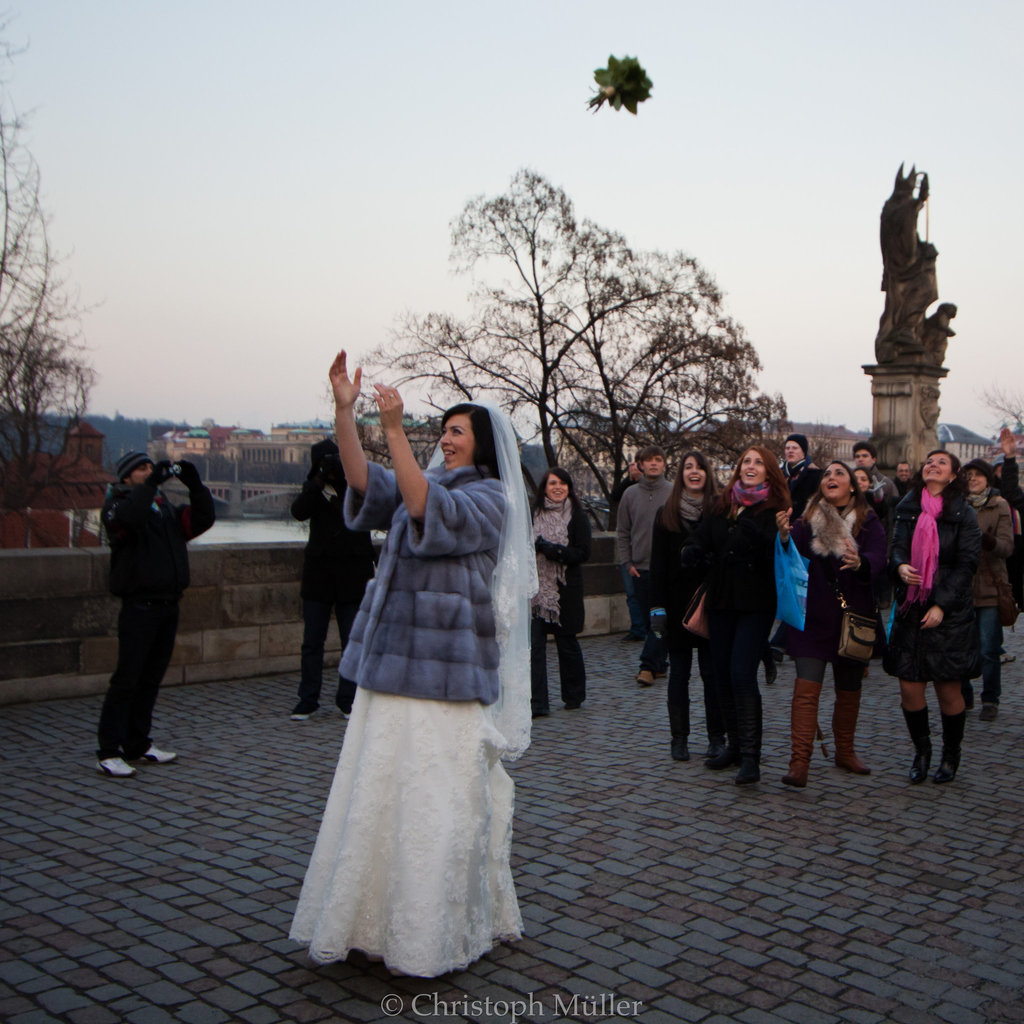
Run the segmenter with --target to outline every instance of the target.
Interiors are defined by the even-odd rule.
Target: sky
[[[1023,5],[1015,0],[856,0],[560,2],[277,0],[10,0],[5,38],[26,48],[7,71],[6,97],[29,120],[25,138],[39,165],[52,240],[84,313],[82,325],[98,377],[89,408],[95,413],[253,426],[330,416],[325,372],[339,347],[359,356],[386,342],[405,313],[464,312],[471,282],[450,265],[450,224],[470,198],[503,193],[517,169],[530,167],[567,192],[578,216],[623,234],[634,248],[688,253],[712,273],[763,362],[760,390],[784,395],[792,419],[870,428],[873,343],[882,307],[878,217],[901,162],[930,174],[928,232],[937,249],[939,300],[958,304],[939,418],[988,434],[999,424],[981,397],[992,386],[1014,388],[1019,377],[1018,240],[1024,236],[1024,207],[1011,182],[1022,166]],[[595,71],[610,55],[639,57],[655,86],[637,114],[586,111]]]

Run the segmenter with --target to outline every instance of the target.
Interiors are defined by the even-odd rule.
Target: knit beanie
[[[140,452],[129,452],[121,457],[116,466],[116,475],[118,482],[125,480],[135,469],[144,464],[148,463],[152,465],[152,460],[146,453]]]
[[[809,450],[809,443],[807,437],[800,433],[792,433],[785,438],[786,443],[792,441],[798,444],[803,451],[805,459],[807,457]]]
[[[968,470],[974,470],[984,476],[988,486],[992,486],[994,473],[991,465],[980,458],[972,460],[962,467],[962,472],[965,477]]]

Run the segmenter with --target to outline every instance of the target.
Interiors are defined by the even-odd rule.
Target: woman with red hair
[[[776,513],[791,508],[790,491],[775,456],[761,445],[752,445],[745,451],[711,513],[703,519],[685,547],[682,557],[684,566],[708,566],[705,603],[714,676],[727,731],[727,749],[704,763],[716,771],[738,764],[737,786],[759,782],[762,727],[762,706],[756,670],[777,610],[773,555],[777,533]]]

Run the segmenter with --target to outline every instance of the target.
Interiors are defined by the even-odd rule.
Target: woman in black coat
[[[980,654],[972,597],[972,581],[980,560],[981,536],[976,515],[965,498],[958,459],[944,450],[930,452],[911,489],[897,507],[890,567],[898,580],[896,598],[897,610],[884,661],[886,671],[899,678],[903,713],[916,751],[910,774],[911,783],[922,783],[930,770],[931,746],[925,683],[933,681],[942,713],[943,753],[934,781],[941,784],[954,780],[959,765],[966,713],[959,680],[979,674]]]
[[[667,705],[671,736],[671,755],[674,760],[689,761],[690,704],[689,685],[694,650],[703,684],[706,727],[709,743],[705,758],[717,757],[724,749],[725,727],[718,704],[708,642],[685,629],[682,623],[684,612],[706,573],[703,567],[683,568],[680,556],[685,543],[711,508],[715,497],[714,477],[705,456],[696,450],[685,454],[667,501],[655,518],[650,562],[651,630],[664,641],[669,657]]]
[[[705,603],[716,689],[726,724],[728,740],[724,753],[705,762],[709,768],[724,769],[739,763],[740,769],[734,780],[738,786],[758,782],[762,732],[762,705],[757,683],[757,668],[775,616],[776,596],[774,569],[774,547],[777,535],[776,512],[791,509],[790,492],[773,453],[757,444],[745,451],[711,514],[705,517],[685,546],[682,557],[684,566],[709,565]]]
[[[562,699],[566,710],[578,709],[586,698],[586,676],[582,653],[577,637],[584,624],[584,605],[581,564],[590,558],[591,531],[588,519],[576,495],[571,477],[565,470],[554,466],[546,472],[538,490],[533,512],[533,521],[539,588],[532,601],[531,645],[531,705],[533,719],[550,714],[548,690],[546,644],[549,632],[554,636],[558,659]]]

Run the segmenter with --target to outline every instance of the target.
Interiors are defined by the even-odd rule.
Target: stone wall
[[[104,550],[44,550],[0,550],[0,705],[104,692],[116,660],[118,601],[107,592],[108,551]],[[243,678],[282,673],[298,675],[302,632],[300,584],[303,544],[203,545],[190,550],[192,584],[183,597],[177,645],[163,685]],[[628,618],[611,535],[596,536],[592,561],[584,566],[588,635],[628,629]],[[339,654],[336,629],[329,631],[325,665],[336,666]]]

